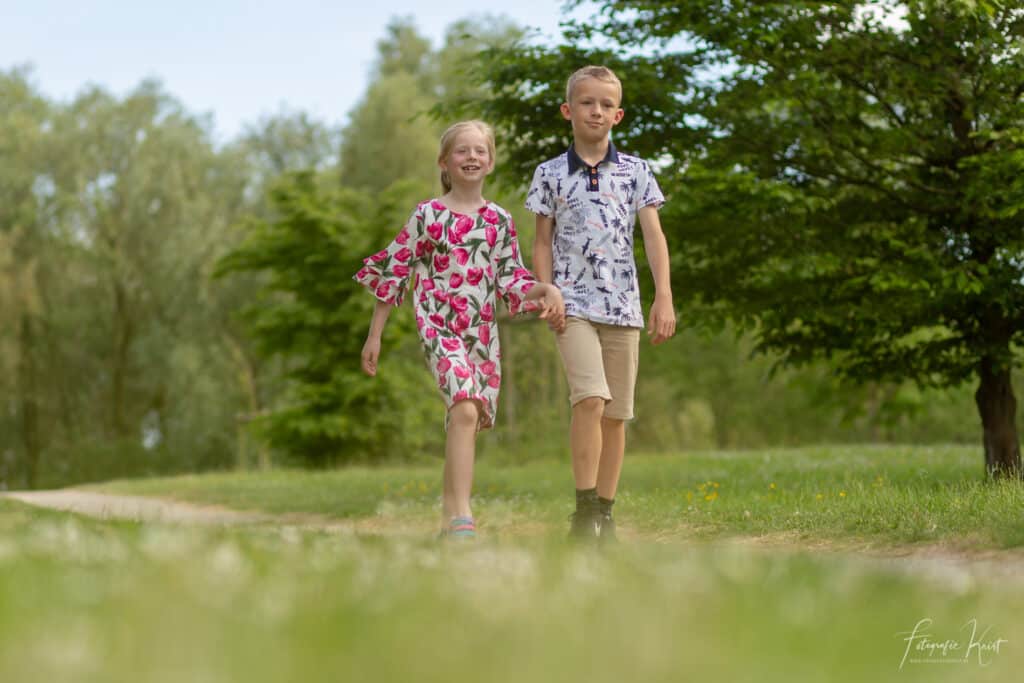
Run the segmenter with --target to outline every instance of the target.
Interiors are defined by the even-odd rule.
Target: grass
[[[826,541],[842,545],[952,544],[959,549],[1014,548],[1024,545],[1024,486],[984,481],[978,448],[963,447],[864,447],[860,446],[628,456],[615,509],[621,526],[641,537],[719,539],[737,536],[776,537],[797,541]],[[435,520],[440,493],[440,462],[433,464],[398,467],[358,468],[321,472],[282,470],[253,473],[231,473],[113,482],[96,487],[106,491],[156,496],[276,513],[306,513],[336,518],[389,520],[398,524]],[[541,461],[519,466],[493,466],[485,459],[477,467],[474,504],[483,531],[501,536],[521,534],[527,527],[538,533],[562,534],[566,515],[571,511],[572,483],[567,462]]]
[[[468,546],[439,545],[428,538],[362,536],[275,526],[203,528],[95,521],[0,501],[0,680],[61,682],[352,681],[624,682],[729,681],[1014,681],[1024,663],[1024,589],[1018,581],[998,587],[966,577],[929,578],[903,573],[885,565],[833,555],[765,553],[732,544],[670,544],[639,540],[608,554],[575,550],[552,536],[490,537]],[[913,650],[908,657],[934,663],[903,662],[907,633],[922,619],[932,619],[932,641],[961,640],[942,666],[936,650]],[[979,624],[979,643],[1005,639],[999,653],[969,650],[964,624]],[[635,463],[634,475],[652,476],[668,465],[651,459]],[[362,474],[379,486],[396,472]],[[641,517],[655,524],[654,492]],[[532,504],[546,510],[559,504],[539,494]],[[431,507],[416,485],[414,509]],[[277,473],[286,484],[301,481],[297,473]],[[506,484],[517,492],[518,471]]]

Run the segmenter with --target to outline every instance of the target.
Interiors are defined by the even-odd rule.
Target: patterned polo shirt
[[[526,208],[534,213],[555,218],[552,247],[554,283],[561,289],[567,314],[595,322],[628,327],[644,327],[634,253],[634,231],[638,209],[648,206],[661,207],[664,197],[647,162],[637,157],[621,153],[610,143],[605,159],[592,167],[580,158],[571,145],[566,153],[542,163],[537,167],[526,200]]]

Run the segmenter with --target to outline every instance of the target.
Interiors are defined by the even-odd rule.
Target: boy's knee
[[[573,406],[574,413],[588,417],[597,418],[602,418],[604,407],[606,402],[601,396],[592,396],[582,399]]]
[[[470,400],[462,400],[452,405],[449,411],[449,428],[453,427],[469,429],[475,429],[480,417],[480,408],[476,401]]]
[[[602,416],[601,420],[603,428],[608,429],[618,429],[623,427],[625,423],[625,419],[603,416]]]

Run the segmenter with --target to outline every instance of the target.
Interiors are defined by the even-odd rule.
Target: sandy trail
[[[257,523],[273,521],[271,516],[258,513],[243,512],[215,506],[198,505],[149,497],[107,494],[73,489],[4,492],[0,496],[35,506],[81,514],[102,519],[121,519],[139,521],[172,522],[213,525]]]

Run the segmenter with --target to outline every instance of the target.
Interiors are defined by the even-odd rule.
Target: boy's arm
[[[544,298],[553,309],[552,313],[546,316],[550,329],[556,332],[562,332],[565,327],[565,317],[564,302],[557,287],[553,282],[553,257],[552,244],[554,228],[554,217],[536,214],[536,222],[535,237],[533,247],[533,266],[534,274],[542,284],[550,287],[550,293],[546,294]]]
[[[361,365],[364,373],[370,376],[376,376],[381,344],[381,337],[392,307],[391,303],[378,300],[372,317],[369,331],[361,355]]]
[[[665,237],[662,230],[657,209],[653,204],[639,209],[638,216],[641,225],[645,248],[655,284],[655,298],[649,313],[648,334],[655,345],[662,343],[674,335],[676,326],[676,320],[671,289],[669,254]]]
[[[536,228],[533,246],[533,269],[536,276],[542,283],[553,283],[553,262],[552,243],[554,227],[554,217],[536,214]]]

